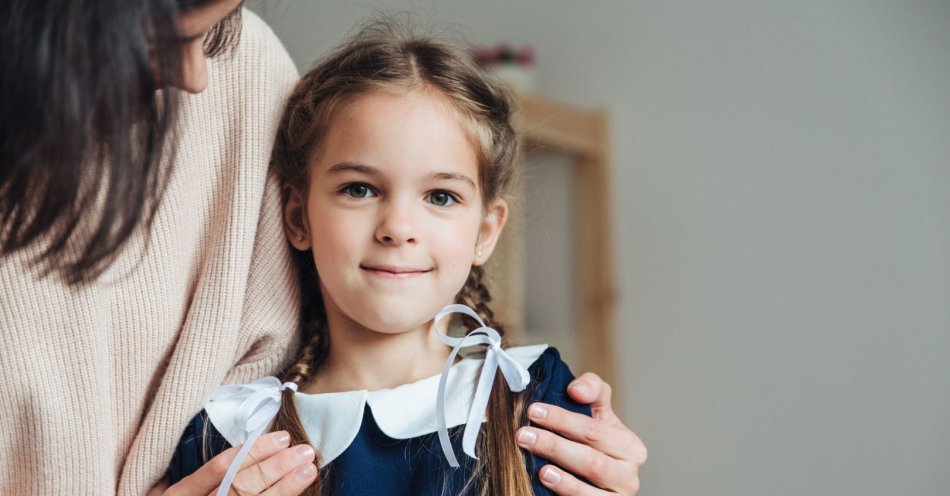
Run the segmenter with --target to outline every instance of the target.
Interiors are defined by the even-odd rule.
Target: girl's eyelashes
[[[357,182],[353,182],[344,185],[338,189],[338,193],[352,199],[362,199],[375,197],[379,196],[379,192],[371,186],[365,183]],[[424,201],[438,207],[448,207],[462,203],[460,195],[444,190],[435,190],[425,194]]]
[[[459,203],[459,199],[457,195],[443,190],[437,190],[429,193],[426,197],[426,201],[436,206],[443,207],[447,207]]]
[[[340,193],[356,199],[367,198],[377,196],[377,193],[368,185],[364,183],[350,183],[345,185],[340,189]]]

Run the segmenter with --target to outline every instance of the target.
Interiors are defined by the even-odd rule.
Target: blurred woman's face
[[[179,80],[171,85],[190,93],[199,93],[205,89],[208,79],[204,41],[208,34],[214,26],[241,6],[241,0],[217,0],[199,8],[186,11],[180,14],[177,23],[177,27],[181,50],[181,76]]]

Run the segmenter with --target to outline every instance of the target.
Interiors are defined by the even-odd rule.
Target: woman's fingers
[[[607,443],[621,448],[621,451],[612,455],[626,459],[634,463],[638,469],[646,462],[648,453],[643,441],[617,417],[611,408],[611,391],[610,386],[594,373],[585,373],[573,381],[568,387],[568,394],[576,401],[590,404],[593,419],[613,429],[603,429],[610,432],[609,437],[620,436],[619,443]],[[601,427],[592,427],[587,436],[599,437]]]
[[[525,427],[518,431],[518,441],[523,447],[563,468],[559,472],[563,476],[568,491],[576,491],[572,488],[594,488],[568,475],[566,471],[582,476],[598,487],[622,495],[634,495],[639,489],[639,469],[647,459],[647,450],[640,438],[622,423],[611,408],[611,387],[595,374],[585,373],[573,381],[568,387],[567,392],[577,402],[591,405],[592,418],[556,406],[539,403],[531,405],[528,410],[529,417],[539,428]],[[588,494],[583,492],[558,492],[558,494]]]
[[[312,463],[314,456],[312,448],[305,445],[290,447],[290,437],[284,430],[263,435],[256,442],[243,461],[229,493],[233,495],[267,494],[283,496],[295,496],[300,494],[312,483],[316,476],[316,468]],[[166,490],[163,496],[199,496],[214,495],[240,448],[239,446],[229,449],[211,459],[192,474]]]
[[[254,465],[243,469],[238,472],[231,487],[231,492],[237,495],[262,494],[296,469],[311,466],[315,456],[313,448],[305,444],[300,444],[280,451]],[[294,478],[291,477],[289,482],[284,483],[292,485]]]
[[[536,403],[530,406],[528,410],[528,417],[537,425],[566,438],[588,446],[614,458],[633,460],[637,458],[642,443],[636,435],[623,426],[614,426],[593,418],[552,405]]]
[[[631,465],[591,447],[565,438],[548,431],[531,427],[524,427],[519,430],[517,437],[519,443],[522,447],[564,469],[587,479],[598,487],[611,490],[627,489],[629,478],[636,478],[636,472]]]
[[[312,463],[307,463],[281,478],[278,482],[269,488],[262,496],[295,496],[299,495],[315,481],[317,474],[317,467]]]
[[[568,395],[578,403],[590,405],[593,418],[612,425],[622,424],[614,413],[611,406],[612,396],[611,387],[596,374],[588,372],[578,377],[570,383],[567,389]]]
[[[563,471],[552,465],[545,465],[540,472],[540,479],[543,485],[554,493],[561,496],[599,496],[616,495],[617,493],[605,491],[594,487],[579,480],[569,473]]]
[[[165,492],[165,496],[182,496],[205,495],[215,490],[220,484],[235,457],[240,449],[240,445],[229,449],[214,457],[193,473],[172,486]],[[242,469],[256,463],[256,460],[263,460],[269,458],[279,451],[288,447],[290,443],[290,436],[284,430],[263,435],[259,438],[241,464]]]
[[[163,479],[150,489],[146,495],[147,496],[162,496],[168,488],[169,484],[167,478],[163,478]]]

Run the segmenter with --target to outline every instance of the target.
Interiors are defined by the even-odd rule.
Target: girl
[[[388,25],[373,25],[356,36],[301,80],[291,97],[279,131],[273,161],[283,185],[283,220],[288,240],[298,251],[305,302],[305,341],[292,365],[279,378],[266,378],[248,385],[222,387],[190,425],[168,471],[172,483],[196,469],[202,461],[232,445],[245,443],[218,493],[225,495],[244,454],[274,418],[273,429],[288,430],[294,441],[315,446],[320,474],[308,494],[548,494],[535,475],[545,462],[521,453],[513,435],[524,422],[525,401],[544,401],[589,414],[588,408],[569,401],[564,390],[573,377],[554,349],[543,346],[504,348],[501,327],[494,321],[482,271],[505,225],[508,207],[502,195],[513,177],[518,143],[511,124],[511,105],[507,94],[453,47],[428,39],[401,35]],[[465,339],[445,335],[454,316],[455,327],[477,324]],[[459,347],[477,345],[475,352],[458,359]]]

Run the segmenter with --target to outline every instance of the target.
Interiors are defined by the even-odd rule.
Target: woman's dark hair
[[[175,91],[169,91],[169,83],[180,80],[180,41],[175,22],[179,14],[208,5],[216,0],[4,0],[0,6],[0,225],[0,255],[7,255],[39,242],[43,248],[33,259],[45,275],[56,271],[70,284],[93,280],[107,268],[141,221],[150,226],[173,163],[172,131],[177,105]],[[212,56],[234,45],[240,30],[240,8],[217,25],[205,40],[205,52]]]

